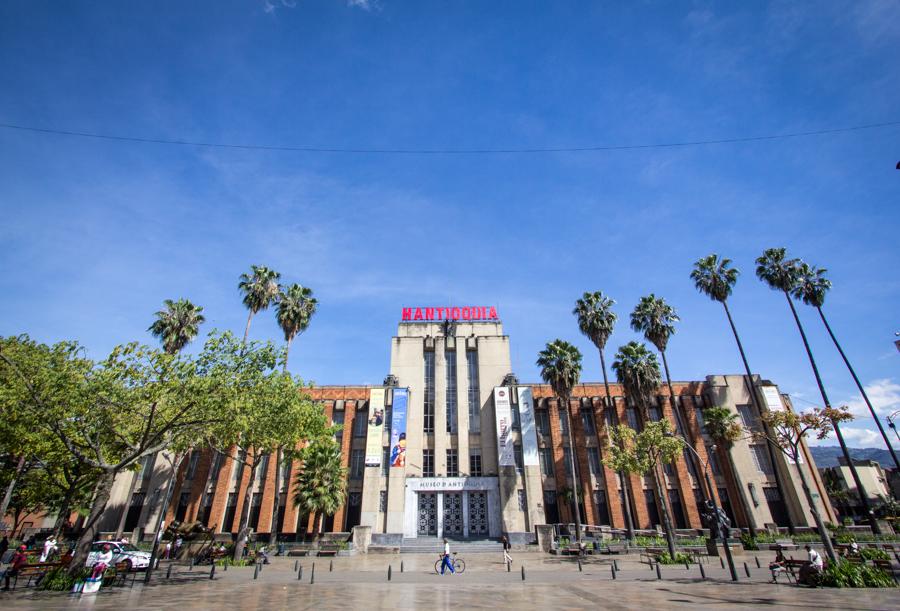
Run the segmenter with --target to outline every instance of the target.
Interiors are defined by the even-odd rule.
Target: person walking
[[[443,542],[444,543],[443,560],[441,566],[441,575],[444,575],[445,569],[449,569],[451,574],[455,572],[452,565],[451,557],[450,548],[448,540],[444,537]]]
[[[501,541],[503,549],[503,559],[505,564],[511,565],[512,559],[509,550],[511,549],[511,545],[506,535],[504,535]]]
[[[43,543],[43,550],[40,556],[39,562],[43,563],[48,561],[51,557],[57,550],[57,542],[54,536],[50,535]]]

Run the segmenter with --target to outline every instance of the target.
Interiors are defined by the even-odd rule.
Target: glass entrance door
[[[436,493],[418,493],[418,509],[417,532],[420,535],[437,535],[437,518]]]

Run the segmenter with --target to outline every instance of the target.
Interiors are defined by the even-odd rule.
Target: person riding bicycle
[[[443,558],[441,566],[441,575],[444,575],[445,569],[449,568],[451,574],[455,573],[452,562],[451,557],[450,548],[448,540],[445,538],[443,539],[444,547]]]

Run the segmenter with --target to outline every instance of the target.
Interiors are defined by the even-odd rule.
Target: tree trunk
[[[76,576],[85,566],[90,549],[98,533],[98,523],[108,503],[111,491],[117,472],[113,470],[105,470],[97,482],[94,498],[89,515],[74,550],[74,554],[68,569],[69,576]]]
[[[243,551],[246,545],[246,541],[249,534],[249,512],[252,496],[251,492],[255,483],[257,467],[265,454],[262,453],[257,456],[254,451],[254,462],[246,467],[250,468],[250,473],[246,487],[240,515],[238,533],[235,543],[233,559],[237,562],[242,558]]]
[[[253,315],[253,311],[251,309],[249,312],[244,334],[243,343],[246,344],[248,340],[249,332]]]
[[[176,456],[175,460],[172,464],[172,475],[169,479],[166,489],[161,508],[157,517],[154,532],[154,540],[151,552],[150,564],[145,572],[144,579],[144,583],[149,583],[158,558],[158,552],[162,534],[161,530],[164,526],[164,520],[174,492],[175,484],[180,466],[188,451]]]
[[[661,482],[663,481],[659,473],[659,464],[654,464],[652,478],[654,481],[654,490],[656,494],[659,510],[663,519],[663,526],[666,538],[668,551],[671,557],[674,561],[676,552],[674,533],[667,504],[667,500],[663,493]]]
[[[833,427],[844,457],[853,478],[862,507],[869,520],[870,526],[874,534],[881,534],[877,521],[869,503],[866,493],[850,455],[837,421],[832,420]],[[804,330],[795,307],[787,291],[784,292],[800,333],[824,403],[826,408],[832,408],[830,403]]]
[[[627,537],[627,541],[634,542],[634,523],[630,496],[630,483],[625,472],[619,471],[618,476],[622,486],[623,497]],[[605,409],[611,409],[615,410],[609,386],[608,378],[605,365],[605,357],[602,349],[600,349],[601,368],[603,376],[606,399],[606,405]]]
[[[890,452],[896,468],[900,473],[900,462],[878,417],[855,371],[832,330],[821,308],[817,307],[818,312],[824,325],[856,384],[869,410],[871,415],[877,426],[886,446]]]
[[[15,486],[18,478],[24,469],[25,461],[25,457],[23,453],[19,458],[14,476],[9,483],[5,492],[2,502],[0,505],[0,523],[5,519]]]
[[[274,483],[275,487],[274,494],[274,506],[272,514],[270,533],[270,545],[274,550],[277,543],[278,535],[278,524],[280,513],[280,504],[282,481],[282,476],[283,448],[279,447],[276,454],[276,470]]]
[[[814,502],[808,482],[807,478],[799,460],[799,453],[795,448],[796,455],[794,459],[799,476],[801,480],[801,485],[808,503],[821,539],[829,559],[832,563],[836,561],[836,556],[830,538],[829,534],[826,530],[821,518],[820,514]]]
[[[54,535],[57,539],[61,539],[63,527],[66,523],[71,512],[71,506],[75,493],[81,482],[81,475],[74,476],[68,485],[61,502],[53,530]]]
[[[324,513],[321,511],[317,511],[314,513],[313,526],[313,538],[312,542],[314,547],[317,546],[319,541],[324,522]]]
[[[766,435],[766,444],[770,460],[773,466],[773,472],[777,488],[781,497],[785,501],[786,513],[788,520],[789,533],[794,534],[794,522],[790,514],[790,506],[788,502],[779,468],[779,463],[775,460],[776,452],[780,453],[781,451],[772,440],[774,435],[769,426],[763,421],[762,425]],[[763,413],[756,387],[744,349],[726,301],[722,300],[722,304],[739,350],[746,375],[745,382],[748,386],[751,402],[759,415]],[[747,503],[742,490],[739,492],[741,501],[744,505],[745,515],[752,516],[752,510]],[[755,530],[751,525],[750,530],[751,536],[755,535]],[[749,517],[747,523],[751,523]]]
[[[288,338],[286,341],[286,346],[285,359],[283,369],[283,371],[287,371],[289,355],[290,350],[293,338]]]
[[[573,437],[573,429],[574,425],[572,413],[570,409],[570,401],[568,397],[559,399],[565,402],[565,410],[568,420],[568,429],[567,434],[570,450],[570,466],[572,475],[573,487],[573,505],[576,530],[576,541],[580,543],[582,535],[581,531],[582,529],[581,522],[580,509],[578,505],[579,488],[578,475],[575,466],[575,456],[576,450]]]

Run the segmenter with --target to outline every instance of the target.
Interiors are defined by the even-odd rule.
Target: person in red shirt
[[[18,575],[19,570],[28,564],[25,545],[21,545],[10,561],[10,565],[5,576],[5,587],[1,590],[6,591],[10,590],[10,578]]]

